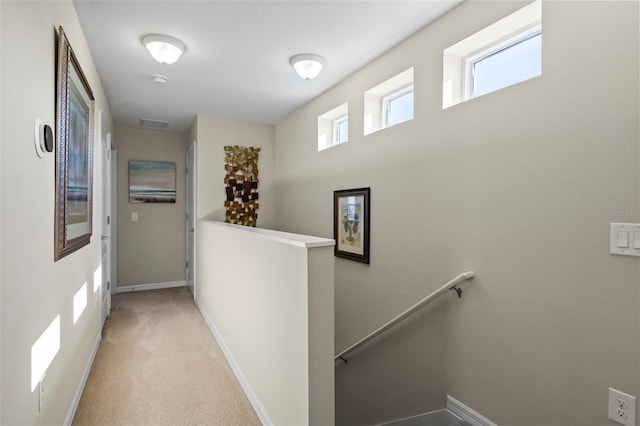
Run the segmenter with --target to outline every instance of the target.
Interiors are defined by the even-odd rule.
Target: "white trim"
[[[79,384],[67,413],[64,423],[65,426],[70,426],[74,418],[83,392],[91,370],[94,361],[101,341],[101,332],[99,332],[93,347],[91,354],[88,359],[81,377]]]
[[[134,285],[119,287],[117,289],[117,293],[121,293],[139,291],[153,290],[186,286],[186,281],[173,281],[175,282],[152,283],[148,284]]]
[[[221,227],[225,227],[236,231],[256,234],[257,235],[263,238],[303,248],[312,248],[330,246],[334,246],[336,242],[332,239],[323,238],[266,229],[233,224],[211,220],[202,220],[202,223],[206,223]]]
[[[411,118],[408,118],[402,121],[390,124],[389,121],[391,110],[391,103],[396,100],[409,94],[414,93],[414,86],[412,82],[411,84],[407,86],[394,91],[383,97],[381,101],[382,115],[382,128],[386,128],[394,126],[413,119],[414,117],[415,108],[413,108],[412,114]]]
[[[348,102],[346,102],[317,117],[318,133],[318,152],[338,145],[341,143],[336,143],[335,138],[335,122],[344,118],[348,121]],[[348,142],[348,134],[347,139],[343,143]]]
[[[189,158],[191,155],[193,160],[190,173],[187,165],[187,169],[185,188],[186,198],[185,202],[186,206],[186,214],[192,216],[187,218],[185,225],[185,241],[186,247],[185,258],[189,262],[189,237],[188,237],[190,230],[189,225],[192,224],[193,234],[193,239],[192,244],[193,256],[191,263],[187,269],[191,268],[193,284],[190,290],[195,301],[196,289],[197,253],[197,229],[198,221],[196,217],[197,207],[197,142],[194,138],[187,151],[186,160],[186,164],[189,164]],[[186,280],[188,278],[185,274],[185,281],[188,288],[189,284]],[[192,184],[189,192],[189,180]]]
[[[348,115],[344,115],[332,121],[333,131],[333,135],[332,144],[333,146],[348,142]],[[347,134],[345,140],[340,140],[340,125],[343,123],[347,123]]]
[[[454,398],[450,395],[447,395],[447,409],[455,415],[470,423],[473,426],[497,426],[497,425],[469,407]]]
[[[412,111],[412,118],[392,125],[388,125],[388,120],[384,117],[387,111],[383,109],[383,104],[386,104],[386,100],[409,87],[413,87],[414,83],[414,67],[411,67],[373,87],[364,93],[364,136],[410,120],[415,117],[415,107]]]
[[[463,58],[465,76],[464,81],[464,101],[476,98],[475,89],[476,84],[475,71],[475,65],[483,60],[507,50],[533,38],[542,35],[542,25],[539,23],[524,28],[515,34],[501,41],[496,41],[495,43],[485,46],[481,49]],[[493,91],[497,91],[509,86],[503,86]],[[528,80],[528,79],[518,81],[521,82]]]
[[[391,425],[396,424],[407,421],[416,420],[438,413],[443,412],[449,410],[443,409],[437,409],[439,410],[435,410],[428,412],[415,415],[398,419],[376,424],[375,426],[383,426],[391,424]],[[419,421],[416,421],[415,424],[419,424]]]
[[[470,56],[472,56],[503,43],[534,26],[542,24],[542,0],[535,0],[522,8],[503,18],[447,48],[443,52],[443,89],[442,108],[445,109],[471,99],[467,96],[468,84],[465,60]]]
[[[112,249],[111,258],[111,293],[112,295],[117,293],[118,284],[117,279],[117,273],[118,269],[117,264],[117,247],[118,243],[117,234],[117,205],[118,201],[117,196],[117,183],[118,173],[117,150],[114,143],[114,138],[112,133],[111,140],[112,147],[111,154],[111,180],[112,178],[111,187],[112,194],[111,195],[111,251]]]
[[[209,318],[202,306],[196,297],[195,302],[203,318],[214,338],[220,347],[231,368],[255,411],[259,419],[263,425],[273,425],[274,423],[270,419],[265,409],[242,372],[239,366],[236,362],[231,352],[224,342],[214,325]]]

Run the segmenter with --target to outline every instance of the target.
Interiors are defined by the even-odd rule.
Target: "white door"
[[[111,197],[112,191],[111,186],[111,133],[102,120],[102,114],[100,114],[100,124],[101,156],[102,186],[101,197],[101,215],[102,219],[101,228],[101,269],[102,273],[100,291],[101,317],[101,325],[103,326],[110,311],[111,307],[111,220]]]
[[[186,250],[186,282],[195,299],[195,162],[196,144],[194,140],[187,151],[186,162]]]

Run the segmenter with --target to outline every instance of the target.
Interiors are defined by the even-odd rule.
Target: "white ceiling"
[[[363,1],[359,0],[343,1],[300,0],[280,1],[213,1],[159,1],[73,0],[117,124],[124,126],[139,126],[140,118],[168,121],[170,131],[187,132],[198,113],[275,124],[299,107],[320,94],[460,3],[463,0]],[[154,33],[167,35],[180,39],[186,46],[186,51],[176,64],[162,65],[153,60],[141,43],[141,36]],[[289,57],[301,53],[315,53],[324,57],[328,64],[317,79],[306,81],[299,78],[289,64]],[[152,81],[153,74],[162,74],[168,78],[168,83],[161,85]]]

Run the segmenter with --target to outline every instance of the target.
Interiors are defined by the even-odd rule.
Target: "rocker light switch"
[[[618,236],[617,247],[620,248],[628,248],[629,246],[629,232],[627,231],[618,231]]]
[[[138,213],[136,212],[132,212],[131,215],[131,221],[133,222],[137,222],[138,220]]]
[[[631,256],[640,256],[640,223],[610,223],[610,253],[613,254]]]

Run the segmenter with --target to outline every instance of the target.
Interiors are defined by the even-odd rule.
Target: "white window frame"
[[[510,35],[509,37],[487,46],[485,46],[480,50],[469,55],[463,59],[465,66],[465,77],[464,81],[465,93],[465,100],[475,99],[475,83],[476,79],[475,72],[475,64],[491,56],[495,55],[521,43],[542,34],[542,27],[539,23],[535,25],[527,27],[519,31],[514,35]]]
[[[414,68],[413,66],[393,76],[364,92],[364,104],[363,127],[364,135],[368,135],[377,131],[391,127],[385,121],[386,111],[383,111],[386,99],[395,95],[402,95],[398,92],[405,90],[414,85]],[[415,107],[414,109],[414,119],[415,117]],[[414,99],[414,107],[415,105],[415,97]]]
[[[466,60],[492,53],[506,47],[516,39],[522,37],[524,32],[537,27],[541,29],[543,21],[542,16],[542,0],[535,0],[518,10],[496,21],[492,24],[450,46],[443,50],[442,108],[446,109],[463,102],[473,99],[470,95],[473,91],[469,88],[472,83],[466,80],[471,74],[467,71]]]
[[[411,84],[393,92],[387,95],[382,98],[382,128],[386,128],[390,126],[389,123],[389,118],[391,111],[391,103],[395,100],[404,96],[410,93],[414,92],[414,86],[415,85]],[[410,120],[410,119],[397,123],[392,124],[392,126]],[[414,104],[415,102],[415,93],[414,95]],[[415,117],[415,108],[413,114]]]
[[[317,117],[318,129],[318,153],[332,147],[348,142],[349,135],[349,131],[347,130],[346,140],[339,142],[336,141],[336,124],[346,121],[348,124],[348,117],[349,113],[348,108],[348,102],[345,102],[322,114]]]
[[[346,114],[333,120],[333,137],[332,142],[334,146],[343,143],[348,142],[348,114]],[[340,125],[347,122],[347,131],[345,140],[340,140]]]

